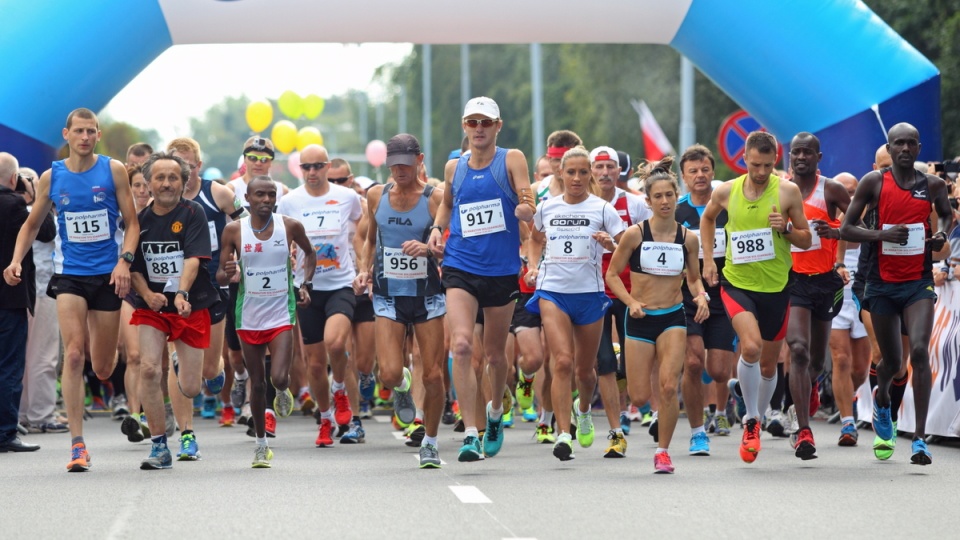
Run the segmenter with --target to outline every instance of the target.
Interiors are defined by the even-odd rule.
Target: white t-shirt
[[[601,266],[602,255],[604,250],[601,244],[592,238],[593,233],[604,231],[614,237],[624,230],[624,223],[613,206],[597,196],[589,195],[587,199],[575,205],[566,204],[563,196],[554,197],[540,203],[534,216],[534,227],[546,235],[546,246],[537,277],[537,289],[562,293],[575,293],[604,292],[604,282]]]
[[[350,223],[358,221],[362,214],[360,197],[354,190],[330,183],[328,193],[317,198],[309,194],[304,186],[295,189],[288,193],[278,205],[278,213],[298,220],[302,223],[317,255],[317,265],[313,280],[314,290],[329,291],[351,286],[355,275],[355,267],[351,256],[350,231]],[[303,282],[303,267],[304,257],[302,251],[298,251],[295,279],[297,286]]]

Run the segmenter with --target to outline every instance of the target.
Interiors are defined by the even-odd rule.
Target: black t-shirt
[[[189,291],[189,301],[194,311],[212,306],[219,301],[219,295],[211,282],[207,262],[211,257],[210,235],[204,210],[197,202],[181,199],[177,206],[167,214],[159,216],[154,213],[152,203],[138,214],[140,226],[140,238],[131,271],[140,273],[145,277],[151,291],[165,294],[168,302],[161,312],[175,312],[174,299],[179,286],[179,279],[185,260],[191,258],[201,259],[197,275]],[[145,301],[137,295],[134,307],[149,309]]]

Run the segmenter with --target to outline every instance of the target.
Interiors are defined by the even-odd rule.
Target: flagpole
[[[694,66],[687,57],[681,56],[680,78],[681,84],[681,101],[679,135],[681,152],[693,145],[696,140],[696,132],[694,102]]]

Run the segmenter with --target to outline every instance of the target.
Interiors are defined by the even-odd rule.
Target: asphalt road
[[[67,473],[69,434],[28,435],[24,440],[43,445],[40,451],[28,454],[0,454],[0,538],[85,539],[152,537],[207,538],[291,538],[307,535],[329,538],[493,539],[510,538],[566,539],[609,538],[878,538],[911,534],[955,539],[960,480],[960,446],[932,445],[933,466],[909,465],[909,439],[901,438],[894,458],[880,463],[871,452],[872,431],[861,432],[860,447],[838,448],[839,426],[815,422],[819,459],[804,462],[794,457],[787,441],[764,434],[762,451],[756,463],[747,465],[738,458],[739,429],[729,437],[713,437],[710,457],[689,457],[686,452],[689,430],[683,418],[671,453],[677,472],[673,475],[652,475],[654,443],[643,428],[635,427],[625,459],[604,459],[606,420],[596,413],[597,440],[589,450],[575,446],[576,459],[563,463],[552,457],[551,446],[535,444],[532,424],[519,423],[507,432],[501,454],[476,464],[455,461],[461,438],[448,426],[440,426],[440,453],[445,465],[437,471],[417,468],[417,449],[405,447],[385,416],[365,421],[366,444],[315,449],[316,424],[312,418],[296,416],[280,420],[272,469],[251,470],[254,443],[242,427],[220,428],[214,420],[195,419],[202,461],[175,462],[172,471],[140,471],[139,462],[150,453],[148,443],[131,444],[120,432],[119,423],[103,416],[88,420],[84,431],[94,467],[87,473]]]

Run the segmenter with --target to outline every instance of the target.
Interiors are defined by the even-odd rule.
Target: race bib
[[[564,264],[589,262],[591,260],[590,253],[590,243],[592,239],[589,235],[577,233],[550,233],[548,237],[547,255],[549,262]]]
[[[459,206],[461,230],[463,238],[491,234],[506,230],[502,204],[499,198],[475,203],[463,204]]]
[[[184,261],[183,250],[179,251],[151,254],[143,253],[147,268],[148,280],[153,283],[160,283],[164,284],[164,292],[176,292],[179,288],[179,281],[183,267]]]
[[[726,250],[726,238],[725,229],[721,228],[715,228],[715,236],[713,246],[714,246],[713,250],[714,258],[722,257]],[[700,246],[698,254],[698,259],[703,259],[703,243],[700,230],[691,230],[697,236],[700,243]]]
[[[675,243],[657,242],[643,242],[641,246],[641,257],[640,255],[641,268],[643,272],[651,275],[672,276],[680,275],[684,268],[683,246]]]
[[[106,240],[110,238],[107,209],[87,212],[64,212],[67,238],[70,242],[83,243],[96,242]]]
[[[922,223],[906,224],[908,231],[908,239],[903,243],[882,242],[882,254],[894,256],[913,256],[923,254],[925,247],[925,229]],[[890,229],[896,225],[884,224],[883,230]]]
[[[791,245],[791,252],[802,252],[813,251],[817,250],[821,248],[821,240],[816,231],[812,226],[810,229],[812,240],[810,248],[806,249],[802,249],[792,244]]]
[[[217,251],[219,248],[218,239],[215,225],[214,221],[207,221],[210,237],[211,251]]]
[[[341,229],[340,216],[340,210],[338,206],[330,206],[315,210],[304,211],[302,221],[304,225],[306,232],[309,237],[324,237],[335,236],[339,234]]]
[[[767,228],[746,231],[730,232],[730,247],[733,264],[742,264],[770,260],[775,258],[772,229]]]
[[[288,294],[289,290],[287,265],[280,265],[280,266],[265,268],[254,268],[245,270],[244,276],[244,293],[253,297],[262,298],[266,298],[284,296]]]
[[[404,254],[400,248],[383,248],[383,276],[390,279],[410,280],[423,279],[427,278],[427,257],[415,257]]]

